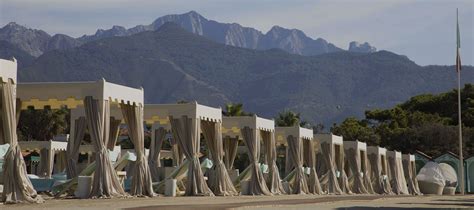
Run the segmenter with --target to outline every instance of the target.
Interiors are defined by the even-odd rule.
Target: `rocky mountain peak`
[[[372,53],[377,51],[377,49],[376,48],[372,46],[367,42],[362,43],[362,44],[356,41],[351,41],[349,45],[349,49],[347,49],[351,52],[368,53]]]

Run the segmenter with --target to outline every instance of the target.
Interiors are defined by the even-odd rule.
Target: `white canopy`
[[[66,151],[67,147],[67,142],[55,141],[49,140],[51,141],[19,141],[19,145],[22,151],[39,151],[43,149],[51,150],[55,152],[58,151]]]
[[[292,127],[277,127],[275,128],[276,142],[278,145],[283,144],[287,145],[287,137],[291,135],[292,136],[296,138],[308,140],[313,140],[314,134],[313,136],[313,131],[312,129],[304,128],[298,126],[294,126]]]
[[[275,132],[275,124],[273,120],[271,120],[259,117],[256,115],[251,116],[246,116],[222,117],[223,126],[222,127],[222,132],[223,136],[238,137],[242,138],[241,128],[247,127],[258,130],[271,132]]]
[[[10,79],[12,80],[15,85],[17,82],[17,63],[16,59],[10,60],[8,60],[0,59],[0,82],[6,83]]]

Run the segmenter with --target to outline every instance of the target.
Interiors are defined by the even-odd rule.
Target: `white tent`
[[[384,148],[376,146],[367,146],[367,153],[368,159],[370,163],[370,175],[372,180],[372,184],[375,193],[382,194],[391,194],[392,192],[389,178],[388,177],[388,163],[386,154],[387,150]]]
[[[21,203],[25,202],[34,203],[44,202],[40,195],[38,196],[27,176],[26,166],[18,144],[18,139],[16,131],[17,123],[19,116],[19,111],[17,106],[21,105],[16,101],[17,69],[17,63],[15,59],[11,60],[6,60],[0,59],[0,140],[0,144],[8,144],[10,145],[4,157],[3,172],[2,177],[4,187],[2,195],[0,200],[5,203]]]
[[[22,109],[33,107],[39,110],[48,105],[52,109],[58,109],[64,106],[71,110],[71,140],[68,146],[72,148],[74,155],[77,155],[86,127],[87,127],[92,138],[96,156],[95,160],[97,164],[95,171],[90,197],[111,197],[124,196],[125,192],[119,182],[116,174],[109,159],[107,148],[113,149],[119,126],[122,118],[128,126],[129,134],[138,156],[133,173],[141,175],[132,177],[131,195],[153,196],[151,177],[148,166],[144,156],[143,117],[144,96],[143,89],[132,88],[107,82],[103,79],[98,81],[88,82],[62,82],[40,83],[23,83],[18,85],[18,97],[22,103]],[[74,162],[74,157],[69,157],[67,163]],[[120,116],[121,119],[115,119],[114,116]]]
[[[237,193],[231,181],[222,158],[224,154],[222,136],[222,110],[219,108],[214,108],[198,104],[196,101],[191,103],[175,104],[152,104],[146,105],[145,119],[148,124],[154,124],[154,130],[161,128],[161,133],[168,131],[171,132],[177,147],[186,157],[186,161],[190,161],[187,178],[185,195],[205,195],[209,196],[214,195],[234,195]],[[213,170],[214,176],[211,176],[207,184],[200,166],[198,155],[200,148],[200,134],[202,133],[206,142],[210,152],[209,156],[213,163]]]
[[[344,141],[344,145],[347,173],[349,180],[350,188],[353,193],[362,194],[374,193],[371,182],[370,175],[369,171],[370,169],[367,158],[367,147],[366,143],[357,141]]]
[[[226,144],[224,148],[226,159],[229,165],[229,170],[235,157],[237,149],[238,141],[240,139],[246,143],[248,151],[249,159],[253,160],[250,164],[251,174],[249,183],[251,186],[246,194],[257,195],[284,194],[284,190],[281,181],[278,168],[276,164],[276,153],[275,130],[274,120],[265,119],[255,115],[251,116],[243,116],[223,117],[223,136],[226,141],[233,141]],[[268,176],[264,176],[262,171],[259,166],[260,162],[262,162],[268,166],[269,170]],[[262,160],[258,159],[261,157],[260,153],[262,147],[265,155]],[[245,134],[245,132],[249,132],[256,133],[252,135]],[[249,149],[255,147],[255,152]],[[250,136],[254,137],[251,139],[245,139]],[[251,143],[251,147],[247,146]]]
[[[403,194],[409,194],[403,168],[402,160],[402,156],[401,152],[395,151],[387,151],[388,165],[388,169],[389,173],[388,173],[391,186],[392,186],[392,192],[398,195]]]
[[[318,172],[320,175],[320,181],[323,191],[332,194],[336,194],[351,193],[349,186],[348,178],[345,172],[344,168],[345,161],[343,141],[343,137],[331,134],[316,134],[315,139],[319,142],[321,150],[318,155]]]
[[[22,151],[35,151],[39,153],[41,158],[40,165],[40,171],[37,175],[41,177],[51,178],[52,173],[54,168],[55,171],[62,171],[65,169],[66,161],[65,157],[62,157],[60,154],[65,152],[67,148],[67,142],[55,141],[51,140],[49,141],[20,141],[19,144]],[[55,156],[56,158],[56,164],[55,161]]]
[[[413,195],[421,195],[421,194],[416,177],[416,170],[415,155],[407,154],[403,154],[402,156],[402,160],[405,178],[408,188],[409,193]]]
[[[275,130],[277,144],[286,144],[287,148],[285,170],[287,172],[286,176],[292,175],[293,179],[289,180],[287,179],[290,177],[284,178],[289,182],[290,190],[288,193],[295,194],[306,194],[310,193],[308,186],[308,178],[304,171],[303,164],[304,166],[304,154],[303,147],[304,141],[313,141],[313,133],[312,129],[302,128],[298,126],[293,127],[276,127]]]

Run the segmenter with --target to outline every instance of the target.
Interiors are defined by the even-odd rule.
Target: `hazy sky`
[[[461,27],[461,53],[463,64],[474,65],[474,0],[361,0],[339,0],[323,1],[289,0],[285,1],[277,0],[219,0],[186,0],[82,0],[78,1],[66,0],[0,0],[0,26],[13,21],[31,28],[41,29],[51,34],[61,33],[76,37],[86,34],[93,34],[99,28],[107,29],[117,24],[128,28],[140,24],[149,24],[158,17],[169,14],[179,14],[194,10],[207,18],[222,22],[234,22],[266,32],[274,25],[300,29],[313,38],[323,38],[346,50],[350,41],[368,42],[379,49],[387,50],[406,55],[420,65],[437,64],[453,65],[455,61],[455,20],[456,8],[459,8],[459,16]]]

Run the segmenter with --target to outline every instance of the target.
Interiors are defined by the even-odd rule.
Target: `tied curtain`
[[[352,194],[352,192],[350,189],[349,180],[346,173],[345,166],[346,159],[344,154],[344,150],[342,146],[343,145],[340,145],[340,149],[338,154],[334,153],[340,157],[338,162],[336,162],[336,166],[340,166],[337,168],[340,172],[340,177],[338,178],[339,182],[339,185],[342,191],[348,194]]]
[[[237,154],[238,144],[238,138],[235,138],[228,137],[224,138],[223,146],[224,150],[224,162],[227,169],[229,170],[233,169],[233,166],[235,158]]]
[[[84,104],[86,119],[93,144],[96,152],[95,157],[96,166],[93,179],[92,188],[89,197],[97,198],[104,197],[108,198],[111,197],[121,197],[125,195],[125,193],[118,179],[116,172],[113,167],[109,158],[108,151],[106,147],[106,141],[108,140],[109,136],[110,105],[108,100],[101,100],[93,99],[90,95],[84,98]]]
[[[129,132],[129,136],[134,146],[137,157],[134,165],[133,163],[133,176],[131,182],[130,194],[136,196],[146,196],[151,197],[156,196],[152,188],[152,179],[150,169],[147,160],[145,156],[144,135],[144,124],[143,107],[142,105],[128,104],[121,103],[120,105],[124,119],[128,127]]]
[[[213,176],[210,176],[211,180],[209,179],[210,187],[215,195],[223,196],[234,195],[238,195],[237,191],[234,187],[232,182],[229,176],[225,165],[223,161],[224,152],[222,138],[221,123],[219,122],[201,121],[201,127],[203,135],[209,149],[211,158],[214,164],[213,166],[214,172]]]
[[[259,166],[259,151],[260,140],[257,135],[257,131],[246,126],[246,127],[242,128],[241,131],[244,141],[247,146],[249,156],[250,164],[251,176],[249,186],[249,192],[248,190],[249,195],[272,195],[267,186],[264,179],[263,174]]]
[[[333,154],[334,154],[334,147],[332,144],[326,143],[321,143],[321,148],[322,154],[324,161],[324,167],[321,167],[326,169],[325,173],[321,176],[321,183],[323,191],[324,191],[331,194],[341,194],[343,193],[339,185],[336,174],[336,165]]]
[[[306,176],[303,170],[303,153],[302,149],[303,147],[302,143],[302,139],[301,139],[291,135],[287,137],[288,145],[289,156],[290,156],[293,163],[292,165],[296,167],[294,168],[295,172],[295,178],[294,183],[292,187],[292,194],[307,194],[309,193]]]
[[[160,156],[161,148],[164,141],[166,137],[166,130],[162,127],[159,128],[154,130],[153,131],[152,136],[152,140],[150,146],[150,153],[148,157],[148,162],[152,178],[153,181],[156,182],[160,181],[159,178],[159,173],[158,168],[161,167]]]
[[[278,168],[276,162],[277,157],[275,136],[273,132],[265,131],[261,131],[261,134],[266,154],[265,153],[266,161],[266,162],[269,166],[269,171],[268,178],[266,182],[269,187],[270,192],[274,195],[278,195],[286,193],[282,184]]]
[[[54,173],[60,173],[64,171],[65,171],[67,162],[66,155],[66,151],[60,151],[54,156],[56,157],[56,161],[54,165]]]
[[[303,142],[304,162],[306,166],[310,169],[310,172],[308,182],[308,189],[310,193],[317,194],[322,194],[322,190],[316,169],[316,156],[314,146],[314,142],[311,140],[304,140]]]
[[[20,111],[19,107],[20,103],[15,103],[15,86],[13,81],[10,79],[5,83],[0,80],[0,113],[1,121],[0,144],[8,144],[10,145],[4,157],[3,174],[3,192],[0,200],[6,204],[23,203],[41,203],[45,201],[38,195],[27,175],[26,166],[18,143],[18,139],[16,131],[17,123],[19,117]]]
[[[106,144],[108,149],[112,151],[114,150],[119,134],[120,129],[121,121],[120,119],[116,119],[113,117],[111,117],[110,120],[110,135],[108,140]]]
[[[347,148],[345,150],[349,167],[349,169],[351,172],[352,185],[351,186],[351,191],[357,194],[367,194],[368,192],[364,184],[363,173],[361,170],[361,158],[359,153],[360,151],[354,148]]]
[[[384,178],[388,174],[384,174],[383,171],[387,171],[387,167],[383,167],[387,165],[381,163],[386,160],[382,160],[382,155],[375,153],[371,153],[373,154],[368,155],[368,159],[371,165],[371,168],[372,185],[374,189],[374,192],[380,194],[391,194],[391,186],[389,180]]]
[[[398,195],[403,194],[409,194],[406,185],[406,183],[402,166],[400,158],[396,158],[395,154],[393,155],[388,157],[390,183],[392,187],[392,192]]]
[[[168,118],[170,119],[172,131],[176,141],[186,157],[190,162],[187,174],[187,183],[186,188],[185,195],[190,196],[212,196],[214,195],[208,186],[206,182],[202,171],[200,165],[199,157],[198,156],[200,148],[200,119],[193,119],[186,116],[176,119],[171,116]]]
[[[176,139],[178,138],[174,132],[172,132],[172,137],[170,142],[172,146],[171,151],[172,149],[173,162],[173,166],[179,166],[183,164],[184,160],[184,158],[183,149],[181,149]]]
[[[39,177],[51,178],[52,172],[53,172],[54,156],[54,151],[50,149],[49,149],[44,148],[40,149],[40,163],[39,165],[40,171]]]
[[[285,176],[288,176],[295,166],[293,165],[294,161],[292,160],[292,156],[288,153],[290,153],[288,144],[285,149],[286,149],[285,152],[286,152],[285,155],[286,159],[285,160]]]
[[[362,168],[363,174],[364,184],[369,194],[375,194],[375,192],[372,184],[371,173],[371,166],[368,159],[367,155],[367,151],[366,151],[361,155],[361,159],[363,156],[363,160],[361,160],[361,163],[364,163],[366,169]]]
[[[74,127],[74,133],[72,138],[68,141],[66,154],[67,158],[67,169],[66,167],[67,178],[69,179],[73,178],[77,176],[77,165],[79,153],[79,149],[82,141],[84,138],[86,127],[87,125],[85,117],[79,117],[79,118],[75,120]]]
[[[410,194],[415,195],[421,195],[421,193],[419,189],[418,182],[416,178],[416,170],[414,162],[409,160],[410,159],[404,159],[402,160],[404,172],[406,181],[407,181],[408,191]]]

